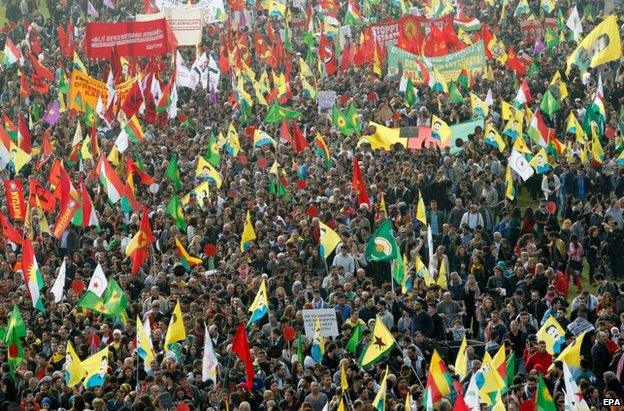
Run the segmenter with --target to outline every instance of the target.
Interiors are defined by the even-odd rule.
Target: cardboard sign
[[[336,313],[334,308],[327,308],[323,309],[306,309],[302,310],[303,322],[304,320],[305,336],[311,340],[314,336],[316,325],[316,319],[318,316],[320,323],[322,332],[324,337],[335,337],[339,335]]]

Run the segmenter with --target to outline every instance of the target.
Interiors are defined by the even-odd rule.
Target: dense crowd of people
[[[346,137],[327,115],[318,114],[317,101],[305,93],[296,67],[290,75],[290,96],[279,104],[302,114],[296,121],[310,147],[298,151],[280,133],[280,124],[266,124],[267,105],[253,104],[250,120],[236,97],[236,75],[222,71],[217,90],[178,88],[178,116],[163,123],[139,118],[147,138],[129,146],[116,170],[125,183],[124,161],[133,158],[154,181],[149,187],[136,181],[135,199],[146,207],[154,239],[146,262],[136,274],[124,250],[141,226],[142,212],[108,202],[107,191],[92,174],[98,158],[70,161],[74,133],[83,116],[67,109],[53,128],[31,114],[36,105],[42,112],[60,95],[59,81],[51,82],[47,93],[20,94],[20,76],[32,76],[32,63],[0,69],[1,113],[16,122],[19,115],[31,119],[32,145],[40,149],[46,132],[52,147],[52,159],[62,160],[74,186],[86,185],[100,226],[69,225],[58,240],[42,228],[36,204],[31,203],[34,252],[44,281],[41,294],[44,310],[34,308],[21,264],[24,249],[4,234],[0,256],[0,323],[7,328],[13,306],[18,307],[28,330],[22,340],[25,359],[13,370],[5,340],[0,343],[0,410],[297,410],[376,409],[373,403],[380,389],[386,389],[385,409],[403,410],[409,393],[411,410],[427,409],[427,383],[434,351],[441,355],[452,378],[452,391],[431,406],[451,411],[481,368],[484,354],[494,357],[502,346],[516,364],[499,400],[481,400],[483,408],[502,402],[507,410],[534,410],[543,379],[556,409],[563,409],[566,398],[563,365],[536,334],[551,317],[567,332],[558,352],[575,341],[583,327],[580,368],[574,379],[587,406],[602,409],[605,397],[623,401],[624,307],[624,162],[620,154],[624,148],[624,68],[619,59],[582,72],[576,67],[564,75],[566,58],[578,46],[569,28],[562,26],[559,44],[535,54],[535,41],[519,29],[523,16],[514,14],[518,1],[457,0],[451,12],[478,19],[538,71],[522,77],[495,59],[487,61],[493,76],[475,75],[468,87],[476,96],[494,98],[486,120],[503,132],[501,101],[512,102],[525,77],[534,99],[526,106],[537,110],[555,72],[560,71],[569,91],[558,112],[543,119],[569,151],[550,156],[550,170],[524,180],[513,174],[515,195],[510,196],[505,174],[513,141],[508,135],[506,151],[487,143],[479,126],[454,153],[427,144],[409,149],[400,143],[385,151],[358,142],[361,136],[375,133],[368,121],[382,122],[389,128],[430,126],[432,114],[455,126],[474,117],[467,91],[460,103],[424,84],[416,85],[418,102],[407,106],[398,78],[375,75],[373,64],[339,70],[328,77],[316,71],[317,90],[335,90],[341,110],[354,103],[362,130]],[[91,76],[106,82],[111,62],[87,59],[79,46],[86,22],[96,20],[87,7],[98,9],[97,21],[124,21],[144,12],[144,1],[5,0],[1,47],[10,38],[25,56],[33,53],[60,78],[71,76],[73,61],[62,52],[56,27],[73,23],[78,52]],[[253,18],[240,32],[252,35],[285,28],[285,18],[268,16],[260,1],[225,1],[227,21],[206,26],[200,47],[218,59],[225,40],[235,30],[233,6],[243,6]],[[600,139],[605,158],[599,161],[583,158],[566,121],[572,111],[581,123],[602,79],[606,120]],[[106,316],[78,305],[98,264],[109,279],[115,279],[129,302],[124,318]],[[220,144],[220,188],[211,183],[207,197],[197,196],[196,168],[214,136],[227,133],[231,123],[240,137],[240,153],[231,156]],[[366,248],[373,232],[388,218],[408,268],[410,285],[394,282],[390,261],[367,261]],[[103,384],[89,389],[82,384],[67,387],[65,352],[70,341],[82,361],[108,345],[108,363]],[[231,350],[238,323],[248,324],[250,307],[263,280],[268,287],[268,314],[246,327],[255,373],[251,389],[247,389],[244,365]],[[570,13],[574,6],[581,14],[585,36],[604,19],[607,0],[559,0],[547,17],[537,1],[527,2],[537,20]],[[311,338],[305,338],[303,309],[334,308],[339,336],[325,339],[322,361],[314,357]],[[361,369],[358,359],[371,341],[375,321],[382,321],[396,340],[396,346],[376,364]],[[17,174],[10,164],[2,172],[2,179],[34,179],[52,192],[51,160],[39,165],[35,156]],[[359,4],[373,24],[397,18],[395,1],[338,1],[340,21],[350,3]],[[274,71],[279,72],[308,54],[304,25],[291,25],[290,48]],[[179,303],[187,336],[172,349],[164,349],[165,337],[173,312]],[[155,357],[146,368],[137,350],[137,317],[150,328]],[[96,137],[103,157],[109,154],[122,127],[116,119],[109,127],[101,120]],[[216,378],[201,379],[206,329],[219,363]],[[326,259],[320,249],[321,222],[336,231],[342,240]],[[167,208],[175,193],[191,193],[182,206],[187,230],[181,230]],[[308,2],[317,14],[325,1],[287,1],[288,15],[305,20]],[[362,203],[352,184],[354,157],[359,164],[370,203]],[[66,276],[63,298],[57,303],[51,289],[64,261]],[[256,237],[249,247],[240,247],[247,214],[251,215]],[[464,375],[454,368],[458,347],[465,338],[468,365]],[[254,146],[254,130],[260,127],[280,142],[274,145]],[[159,60],[163,84],[172,76],[171,54]],[[327,144],[331,166],[314,149],[317,132]],[[202,264],[181,264],[175,240]],[[267,68],[250,46],[250,68],[259,74]],[[180,188],[166,175],[173,157],[180,171]],[[345,349],[358,325],[363,334],[354,351]],[[435,279],[432,285],[415,266],[419,259]],[[350,37],[356,42],[367,24],[351,26]],[[187,62],[197,53],[193,47],[178,49]],[[420,200],[425,205],[427,226],[416,215]],[[59,206],[45,215],[51,226],[60,212]],[[274,191],[276,162],[283,195]],[[28,233],[22,221],[10,221],[20,233]],[[9,216],[9,200],[2,196],[2,214]],[[341,369],[345,371],[348,388],[341,388]],[[410,2],[414,9],[425,10],[421,0]],[[621,3],[613,12],[621,25]],[[137,58],[137,66],[146,67],[149,59]],[[389,110],[391,115],[380,121],[378,115]],[[439,273],[446,273],[446,283],[438,281]]]

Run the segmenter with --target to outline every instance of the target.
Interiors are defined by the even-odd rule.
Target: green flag
[[[545,383],[541,374],[538,374],[538,381],[536,398],[535,403],[538,411],[556,411],[557,408],[553,399]]]
[[[559,42],[559,37],[556,32],[549,27],[546,30],[545,35],[545,39],[546,45],[549,51],[553,49]]]
[[[385,220],[377,229],[373,234],[368,242],[365,254],[367,261],[385,261],[394,259],[400,255],[397,243],[392,231],[392,222],[389,220]]]
[[[26,326],[19,310],[17,306],[14,306],[11,312],[8,320],[6,333],[4,337],[4,342],[7,348],[7,359],[10,369],[10,373],[13,377],[16,368],[23,362],[25,357],[21,338],[26,337]]]
[[[183,231],[186,231],[186,225],[182,207],[179,199],[177,195],[178,194],[174,194],[169,202],[167,206],[167,211],[170,216],[174,219],[178,228]]]
[[[537,75],[540,71],[540,67],[535,60],[534,60],[528,70],[527,75],[530,79],[531,78]]]
[[[337,106],[334,106],[332,112],[332,122],[339,130],[343,134],[347,136],[351,136],[355,131],[353,124],[349,121],[347,121],[345,114],[340,111]]]
[[[405,100],[407,108],[411,108],[415,107],[418,102],[418,99],[415,92],[414,88],[413,83],[410,77],[409,76],[406,84],[405,95]]]
[[[460,104],[464,102],[464,99],[455,82],[451,82],[449,88],[449,93],[450,101],[453,103],[460,103]]]
[[[268,123],[281,123],[284,119],[288,120],[293,119],[297,119],[301,117],[301,113],[295,110],[292,110],[281,106],[274,102],[269,109],[266,116],[265,121]]]
[[[78,306],[100,313],[109,317],[121,316],[125,311],[129,304],[129,301],[119,285],[114,278],[110,278],[106,289],[102,297],[98,297],[94,292],[87,291],[77,304]]]
[[[84,117],[84,121],[86,125],[90,128],[91,127],[95,124],[97,120],[95,111],[92,109],[90,105],[86,105],[86,107]]]
[[[217,142],[217,137],[212,133],[208,143],[208,148],[206,153],[204,157],[213,167],[218,167],[220,163],[221,159]]]
[[[361,132],[361,125],[359,115],[359,113],[353,102],[350,102],[348,107],[347,108],[346,117],[347,123],[351,126],[354,131],[358,133]]]
[[[358,322],[355,327],[352,331],[351,336],[348,341],[346,345],[346,350],[352,354],[356,355],[356,350],[362,339],[363,338],[361,324]]]
[[[543,97],[541,101],[540,106],[541,111],[545,113],[550,117],[557,111],[560,109],[560,105],[557,100],[552,94],[550,90],[547,90]]]
[[[391,273],[394,280],[399,284],[403,284],[403,281],[406,267],[402,256],[400,254],[392,261],[391,268]]]
[[[511,355],[510,355],[506,362],[506,385],[507,389],[508,389],[514,385],[513,380],[515,376],[515,355],[513,354]]]
[[[271,175],[269,178],[269,193],[278,197],[288,197],[289,194],[285,186],[282,181],[282,179],[277,176]]]
[[[176,190],[180,190],[181,186],[180,176],[180,172],[178,168],[178,160],[175,154],[169,159],[169,164],[165,172],[165,176],[169,178],[173,183]]]

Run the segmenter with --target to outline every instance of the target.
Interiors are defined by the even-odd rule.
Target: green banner
[[[452,81],[456,79],[460,73],[463,67],[468,68],[474,75],[486,72],[487,66],[484,42],[481,40],[460,51],[442,56],[426,58],[444,77],[446,81]],[[421,66],[426,68],[425,58],[412,54],[393,45],[388,45],[388,76],[397,76],[401,71],[401,66],[404,77],[410,76],[415,84],[423,82],[422,70]]]

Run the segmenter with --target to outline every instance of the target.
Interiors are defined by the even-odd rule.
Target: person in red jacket
[[[553,276],[551,280],[551,284],[555,286],[556,291],[561,295],[565,296],[567,299],[569,286],[569,282],[567,278],[563,272],[556,270],[550,269],[546,271],[553,271]]]
[[[529,357],[526,363],[526,369],[527,373],[534,369],[539,364],[542,370],[548,370],[553,361],[552,355],[547,352],[546,347],[546,342],[541,340],[538,343],[538,350]]]

